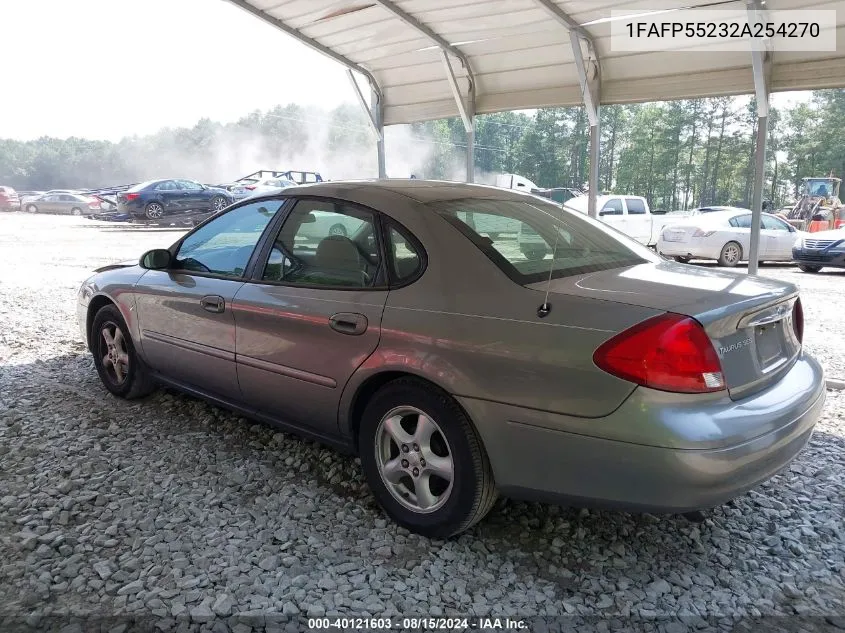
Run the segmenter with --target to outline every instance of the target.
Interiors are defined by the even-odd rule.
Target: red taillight
[[[124,194],[126,201],[129,202],[134,200],[140,197],[140,193],[126,193],[128,194]]]
[[[92,209],[99,209],[101,205],[99,201],[93,200],[88,203],[89,208]]]
[[[617,377],[651,388],[666,391],[686,393],[703,393],[725,390],[725,382],[720,361],[712,343],[700,323],[689,317],[672,313],[668,313],[647,320],[613,337],[598,348],[593,357],[594,363],[603,370]]]
[[[804,322],[803,307],[800,298],[797,298],[793,306],[792,315],[792,319],[794,332],[800,344],[803,342]]]
[[[243,187],[248,190],[255,190],[256,188],[257,187],[253,185],[250,185]]]

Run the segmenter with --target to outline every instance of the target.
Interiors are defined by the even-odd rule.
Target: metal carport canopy
[[[654,10],[725,9],[845,9],[845,1],[795,0],[429,0],[228,0],[367,78],[372,98],[368,111],[378,143],[379,177],[385,177],[383,126],[460,116],[468,133],[467,181],[473,181],[473,118],[475,114],[534,108],[585,105],[590,123],[590,215],[596,217],[595,197],[598,187],[599,105],[757,93],[759,127],[752,241],[748,272],[756,273],[769,92],[845,87],[845,11],[837,11],[836,52],[754,52],[750,51],[654,52],[621,52],[611,50],[611,11],[635,14]],[[365,97],[350,71],[360,101],[367,108]],[[679,12],[666,19],[683,20]]]

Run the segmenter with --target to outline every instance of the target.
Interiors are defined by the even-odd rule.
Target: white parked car
[[[274,193],[282,189],[292,186],[297,186],[297,182],[282,178],[266,178],[244,187],[247,192],[246,197],[252,197],[267,194]]]
[[[657,251],[666,256],[670,256],[683,263],[696,259],[716,260],[720,266],[735,266],[742,261],[747,261],[749,253],[752,215],[750,210],[737,208],[727,211],[717,211],[687,218],[663,229],[657,244]],[[759,249],[759,261],[793,261],[792,247],[801,233],[782,219],[767,213],[763,213]]]

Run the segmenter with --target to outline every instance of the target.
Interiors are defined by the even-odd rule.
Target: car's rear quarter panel
[[[541,320],[536,314],[545,294],[515,284],[467,239],[441,217],[432,212],[420,213],[402,209],[413,204],[406,200],[380,203],[427,246],[428,266],[423,276],[411,285],[390,292],[385,307],[379,346],[350,380],[341,407],[341,429],[350,425],[343,412],[360,383],[383,371],[401,371],[424,377],[452,394],[586,417],[599,417],[610,413],[629,396],[635,386],[599,370],[592,362],[592,352],[612,335],[659,312],[652,309],[617,305],[605,301],[576,297],[553,297],[551,314]]]

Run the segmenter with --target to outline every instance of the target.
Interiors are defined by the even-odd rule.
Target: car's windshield
[[[535,202],[470,198],[435,202],[428,205],[451,223],[466,236],[515,282],[525,285],[554,278],[633,265],[650,261],[661,261],[657,255],[621,233],[576,211],[539,200]]]

